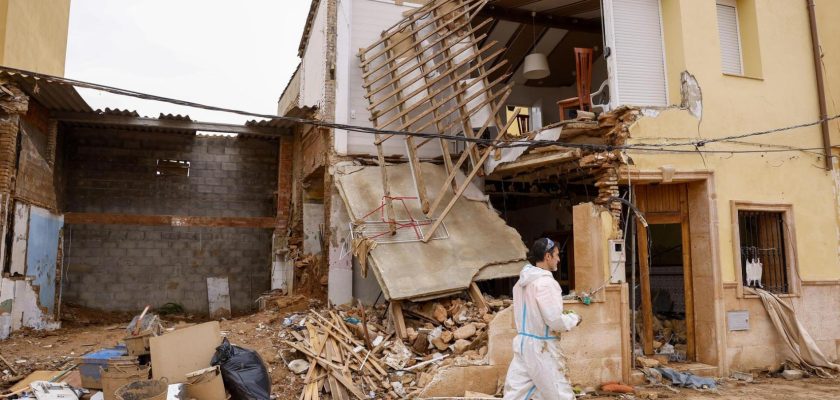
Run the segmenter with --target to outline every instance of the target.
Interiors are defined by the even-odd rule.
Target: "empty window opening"
[[[190,161],[182,160],[158,159],[156,165],[156,176],[189,176]]]
[[[790,293],[790,283],[788,255],[786,245],[788,240],[785,219],[785,213],[780,211],[766,211],[738,210],[738,225],[740,244],[741,269],[744,286],[753,287],[759,287],[774,293]]]

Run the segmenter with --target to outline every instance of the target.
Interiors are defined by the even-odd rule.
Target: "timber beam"
[[[537,12],[533,18],[530,11],[504,7],[493,5],[486,5],[478,14],[479,16],[529,25],[534,25],[573,31],[580,31],[594,33],[601,33],[601,26],[600,21],[550,15]]]

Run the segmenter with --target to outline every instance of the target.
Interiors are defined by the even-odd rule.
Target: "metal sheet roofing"
[[[74,87],[68,84],[63,83],[43,78],[38,78],[22,73],[4,70],[0,70],[0,79],[4,78],[9,81],[15,83],[29,96],[49,109],[56,111],[85,112],[92,112],[93,110],[84,100]]]

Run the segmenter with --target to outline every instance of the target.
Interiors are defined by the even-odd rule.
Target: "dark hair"
[[[546,254],[550,254],[557,246],[555,242],[548,238],[540,238],[534,242],[530,249],[527,259],[532,265],[536,265],[537,262],[543,261]]]

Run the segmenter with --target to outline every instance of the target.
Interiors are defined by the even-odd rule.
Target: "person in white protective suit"
[[[559,250],[555,242],[547,238],[541,238],[534,243],[528,257],[529,263],[522,268],[519,280],[513,289],[513,308],[515,323],[518,333],[513,342],[513,359],[508,369],[504,391],[504,400],[567,400],[574,399],[574,393],[566,375],[565,360],[560,348],[560,332],[569,331],[581,323],[581,316],[570,312],[564,313],[562,291],[552,274],[557,268],[559,260]]]

